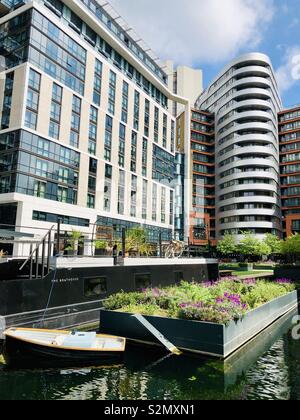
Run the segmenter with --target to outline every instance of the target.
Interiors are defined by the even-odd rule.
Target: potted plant
[[[102,256],[106,255],[108,246],[108,243],[106,241],[102,240],[96,240],[94,244],[95,246],[95,255],[98,256]]]
[[[67,255],[75,256],[78,255],[78,247],[80,242],[81,236],[82,238],[82,233],[78,231],[72,230],[71,236],[69,240],[68,239],[68,244],[66,248],[65,247],[65,252],[67,252]]]
[[[128,230],[126,237],[126,255],[131,255],[140,257],[142,256],[146,256],[148,257],[153,252],[153,248],[152,245],[147,242],[146,231],[142,228],[131,228],[133,229]]]

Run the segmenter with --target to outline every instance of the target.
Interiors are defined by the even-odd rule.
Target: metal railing
[[[31,231],[36,229],[43,231],[43,235],[34,241],[15,239],[3,241],[2,245],[9,247],[14,251],[10,258],[5,252],[7,263],[11,260],[21,260],[21,265],[18,269],[19,275],[31,279],[44,279],[52,269],[53,258],[57,257],[67,259],[75,258],[80,259],[84,258],[113,259],[114,264],[121,264],[124,258],[138,259],[142,258],[159,259],[163,258],[170,259],[193,258],[215,258],[214,254],[208,242],[206,247],[193,246],[189,241],[181,241],[174,237],[165,238],[163,232],[159,232],[156,238],[148,236],[145,230],[143,240],[136,239],[130,228],[124,228],[115,232],[113,228],[96,224],[92,224],[78,231],[74,229],[67,230],[60,220],[48,230],[37,227],[4,225],[0,227],[18,228],[21,232],[25,229]],[[21,244],[23,248],[23,255],[21,255]],[[14,249],[15,244],[18,248]]]
[[[23,263],[19,269],[20,272],[23,271],[27,264],[29,263],[29,277],[31,281],[34,278],[44,278],[50,271],[50,264],[52,252],[52,232],[55,226],[53,225],[51,228],[35,248],[34,251],[31,243],[30,250],[30,254],[26,261]],[[40,255],[40,248],[42,247],[41,258]]]

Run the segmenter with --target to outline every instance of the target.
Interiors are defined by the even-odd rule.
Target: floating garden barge
[[[159,345],[159,343],[147,329],[132,316],[136,311],[140,311],[150,323],[180,350],[208,355],[225,359],[287,313],[297,308],[300,295],[298,285],[284,279],[269,282],[263,281],[226,279],[215,283],[208,283],[200,285],[183,283],[178,288],[144,290],[141,294],[120,294],[109,299],[105,304],[107,309],[101,310],[100,320],[101,332],[109,332],[116,335],[122,335],[134,341],[148,345]]]

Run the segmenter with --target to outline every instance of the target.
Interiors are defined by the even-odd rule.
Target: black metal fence
[[[3,249],[2,257],[10,257],[16,255],[21,258],[28,258],[32,253],[39,254],[39,258],[48,258],[49,256],[74,257],[96,257],[101,258],[114,257],[121,257],[138,258],[142,257],[157,258],[187,258],[200,257],[211,258],[216,256],[211,250],[199,247],[195,247],[186,242],[179,241],[175,238],[165,240],[165,235],[159,231],[157,240],[149,239],[147,232],[140,228],[116,230],[112,227],[93,224],[83,227],[78,227],[78,230],[72,229],[67,230],[62,229],[62,225],[59,221],[57,224],[52,226],[50,231],[43,228],[24,226],[0,225],[0,253]],[[27,239],[21,240],[14,237],[14,231],[25,233],[34,231],[40,233],[39,238],[28,241]],[[1,229],[11,230],[11,238],[1,239]],[[19,249],[17,255],[13,248],[18,245]],[[25,248],[21,256],[20,249]]]

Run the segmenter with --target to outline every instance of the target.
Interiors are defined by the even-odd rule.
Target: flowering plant
[[[231,278],[201,283],[194,283],[182,282],[178,285],[165,288],[150,288],[144,289],[140,292],[128,293],[122,292],[108,298],[103,304],[106,309],[132,313],[140,313],[144,315],[152,315],[161,316],[199,321],[212,322],[222,324],[227,324],[231,321],[240,319],[250,310],[258,307],[266,303],[297,289],[297,285],[288,279],[278,279],[274,281],[270,281],[258,280],[250,278],[242,280],[232,276]]]

